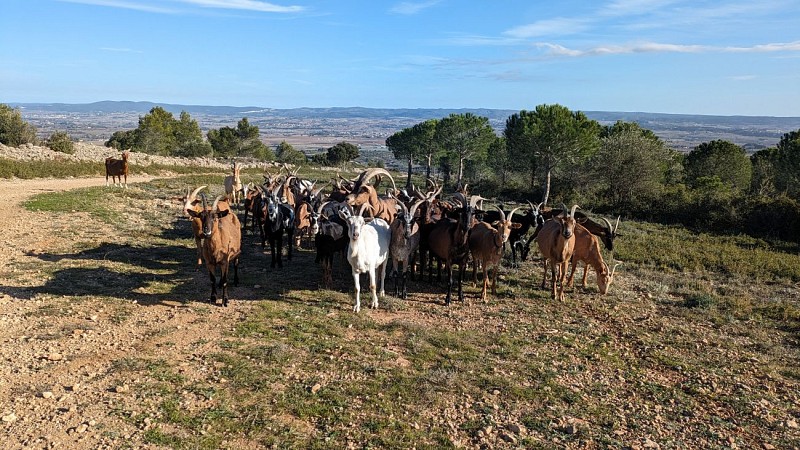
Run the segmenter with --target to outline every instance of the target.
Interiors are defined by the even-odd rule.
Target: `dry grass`
[[[410,281],[408,301],[386,297],[379,310],[352,314],[351,281],[346,262],[336,261],[334,289],[319,289],[320,271],[310,250],[300,250],[284,269],[268,269],[268,259],[252,234],[244,234],[241,285],[231,289],[236,320],[203,302],[209,292],[207,277],[193,270],[193,244],[178,203],[169,199],[196,184],[221,185],[221,175],[156,181],[126,191],[95,189],[60,195],[55,203],[48,193],[32,201],[36,208],[68,202],[71,196],[104,196],[88,214],[110,224],[114,235],[100,243],[88,241],[70,251],[43,254],[40,267],[50,278],[29,292],[35,298],[92,296],[102,298],[117,323],[138,326],[129,301],[165,308],[183,305],[193,321],[222,332],[218,341],[195,335],[188,341],[183,329],[152,326],[149,350],[117,359],[113,372],[132,382],[137,401],[118,404],[111,413],[138,429],[141,442],[173,448],[312,448],[507,447],[550,448],[643,447],[656,443],[662,448],[791,448],[800,442],[800,316],[796,251],[758,242],[758,257],[744,259],[734,249],[756,244],[704,234],[688,247],[684,230],[637,223],[625,223],[617,254],[625,262],[608,296],[600,296],[594,286],[569,292],[565,303],[554,302],[539,286],[541,271],[535,261],[502,271],[498,297],[482,304],[477,287],[467,284],[468,303],[443,307],[444,282]],[[45,303],[34,314],[64,317],[63,303]],[[783,265],[766,265],[768,261],[790,261]]]

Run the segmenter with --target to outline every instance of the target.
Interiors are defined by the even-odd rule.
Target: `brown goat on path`
[[[542,288],[545,287],[546,282],[547,264],[551,264],[552,280],[552,298],[564,301],[564,282],[567,266],[572,258],[575,242],[574,230],[576,225],[574,214],[579,205],[574,205],[568,215],[564,207],[562,213],[546,221],[536,239],[540,251],[544,258],[543,265],[543,277]]]
[[[568,287],[573,287],[573,279],[578,265],[581,261],[585,264],[582,282],[584,288],[586,287],[589,265],[593,268],[597,275],[597,280],[598,288],[601,294],[606,294],[613,280],[615,269],[620,263],[615,264],[613,268],[609,268],[609,265],[604,262],[601,253],[599,239],[588,230],[580,224],[576,224],[574,232],[575,238],[575,242],[573,254],[571,262],[571,270],[566,282]]]
[[[232,175],[226,176],[223,182],[228,201],[231,204],[235,206],[238,210],[241,197],[240,193],[243,192],[243,185],[241,181],[240,174],[241,167],[239,166],[237,162],[234,162],[232,168]]]
[[[210,302],[216,303],[217,283],[215,274],[218,267],[220,271],[219,286],[222,290],[222,305],[228,307],[227,279],[230,264],[233,263],[234,273],[233,285],[238,285],[238,271],[239,257],[241,253],[241,225],[236,214],[232,212],[224,196],[217,197],[212,207],[208,208],[205,196],[201,194],[202,209],[200,213],[192,209],[186,209],[187,213],[194,218],[199,218],[202,222],[202,230],[204,238],[203,247],[203,254],[211,283],[211,291]]]
[[[192,210],[199,214],[203,210],[202,201],[198,197],[198,193],[202,190],[206,188],[206,186],[201,186],[196,189],[190,194],[187,187],[187,194],[184,209],[189,216],[192,228],[192,234],[195,240],[197,251],[197,263],[198,269],[203,263],[202,257],[203,255],[202,247],[203,249],[202,241],[204,237],[202,221],[199,217],[195,217],[188,213],[188,210]]]
[[[109,176],[111,176],[112,181],[115,186],[118,184],[126,189],[127,186],[128,162],[129,152],[123,152],[121,161],[112,157],[106,158],[105,162],[106,174],[106,186],[109,186]],[[124,178],[124,184],[123,181],[123,176]]]
[[[507,217],[501,208],[497,207],[501,218],[491,224],[484,222],[479,222],[470,230],[469,239],[469,246],[473,261],[473,282],[476,282],[476,265],[481,264],[483,271],[483,285],[481,299],[485,302],[489,280],[488,273],[489,266],[493,268],[492,281],[492,295],[496,295],[496,286],[498,271],[503,254],[504,246],[508,239],[512,230],[522,227],[520,223],[512,223],[511,219],[518,208],[513,209]]]

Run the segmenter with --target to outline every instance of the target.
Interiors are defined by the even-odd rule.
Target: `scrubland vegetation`
[[[614,256],[623,262],[608,296],[600,296],[594,286],[569,290],[566,302],[555,302],[540,286],[542,269],[536,256],[516,269],[504,264],[498,295],[478,302],[480,288],[466,283],[467,302],[443,307],[444,282],[410,281],[408,300],[387,297],[378,309],[352,313],[350,270],[343,261],[335,261],[333,288],[320,290],[321,274],[312,250],[303,249],[282,269],[271,269],[255,234],[243,234],[241,286],[230,288],[232,314],[206,304],[208,275],[194,270],[194,244],[179,201],[187,186],[207,185],[220,194],[224,173],[195,173],[165,166],[171,176],[123,189],[96,188],[36,195],[24,205],[30,210],[90,220],[63,224],[70,238],[49,249],[5,281],[11,286],[36,272],[44,279],[23,291],[31,299],[60,298],[85,315],[102,303],[111,330],[126,328],[142,336],[132,353],[79,355],[100,358],[107,367],[86,380],[85,408],[112,391],[122,395],[97,428],[96,442],[186,448],[504,447],[545,448],[796,448],[800,439],[800,265],[795,177],[790,161],[800,155],[799,131],[788,133],[775,147],[750,157],[734,145],[713,141],[685,157],[663,147],[654,136],[630,123],[603,128],[561,108],[545,108],[510,119],[504,137],[482,149],[464,148],[451,159],[438,154],[439,174],[461,174],[473,193],[513,200],[531,200],[548,194],[552,202],[579,203],[594,213],[623,214]],[[545,154],[543,148],[524,149],[525,133],[546,128],[513,125],[520,121],[535,125],[553,115],[587,145],[579,154]],[[193,322],[167,326],[140,308],[171,304]],[[66,174],[60,165],[0,161],[20,172]],[[29,310],[30,318],[64,317],[63,308],[48,300]],[[301,176],[328,180],[332,173],[303,166]],[[243,181],[261,182],[260,171],[243,171]],[[101,162],[94,173],[82,163],[68,169],[100,176]],[[449,128],[482,121],[452,117]],[[650,146],[640,159],[635,151],[639,145]],[[110,233],[98,238],[91,228],[102,228]]]

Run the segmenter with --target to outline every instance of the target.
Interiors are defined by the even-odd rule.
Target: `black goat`
[[[514,214],[511,219],[512,223],[518,223],[522,226],[518,228],[513,228],[510,233],[508,240],[510,244],[512,253],[512,261],[513,265],[517,265],[517,252],[518,250],[522,261],[526,260],[530,247],[525,238],[526,234],[532,229],[537,230],[543,225],[545,220],[539,211],[539,207],[528,202],[532,209],[523,214]],[[481,220],[490,224],[501,219],[500,211],[490,210],[482,214]]]
[[[271,268],[279,267],[283,267],[282,257],[283,241],[283,235],[287,234],[288,252],[287,259],[292,260],[292,243],[295,227],[295,219],[294,210],[289,204],[281,203],[275,193],[265,195],[266,199],[261,207],[264,212],[265,218],[263,229],[264,234],[268,239],[270,243],[271,257]]]
[[[312,223],[311,227],[314,234],[316,253],[315,262],[321,263],[323,272],[323,287],[330,288],[333,283],[332,271],[333,269],[333,259],[335,254],[345,252],[349,244],[348,223],[336,214],[332,214],[328,217],[322,213],[327,202],[319,206],[312,216]]]

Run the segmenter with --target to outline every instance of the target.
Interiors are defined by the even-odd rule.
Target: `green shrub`
[[[24,144],[32,143],[36,143],[36,128],[23,120],[19,111],[4,104],[0,104],[0,143],[13,147],[17,147]]]
[[[66,132],[62,131],[55,131],[49,138],[46,143],[46,144],[51,150],[63,153],[70,154],[74,154],[75,150],[74,143],[71,138]]]

